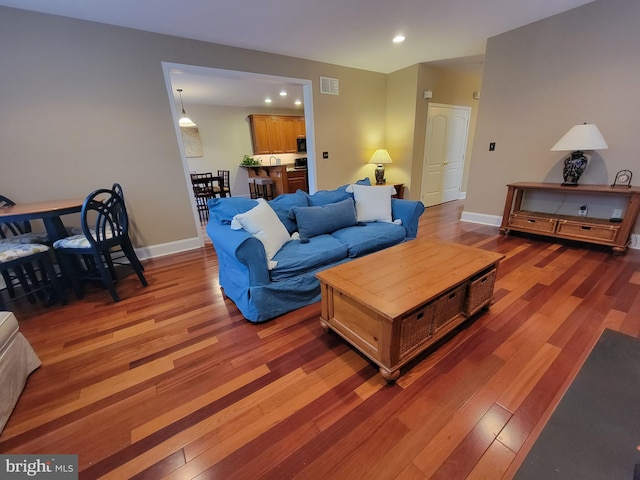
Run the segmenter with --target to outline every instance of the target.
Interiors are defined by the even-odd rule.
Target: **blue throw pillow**
[[[348,198],[341,201],[321,206],[299,207],[292,207],[290,216],[295,217],[301,239],[308,238],[323,234],[330,233],[345,227],[356,225],[357,222],[356,217],[355,205],[352,198]]]
[[[345,185],[334,190],[324,190],[318,191],[311,195],[307,194],[308,206],[321,206],[325,205],[339,202],[346,199],[352,199],[353,197],[351,193],[346,192],[346,187],[349,185]]]
[[[281,194],[269,202],[269,204],[276,213],[290,234],[294,233],[298,228],[295,219],[290,218],[290,211],[292,207],[307,207],[307,195],[301,190],[299,190],[291,194]]]
[[[256,206],[257,202],[254,200],[241,197],[227,197],[223,198],[213,198],[208,201],[208,206],[211,218],[215,220],[220,224],[230,224],[235,215],[247,212]]]

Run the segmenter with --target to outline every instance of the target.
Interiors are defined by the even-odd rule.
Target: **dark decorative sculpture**
[[[579,179],[583,173],[587,165],[587,159],[582,151],[573,151],[570,157],[569,157],[564,160],[563,176],[564,181],[561,185],[565,186],[577,186]]]

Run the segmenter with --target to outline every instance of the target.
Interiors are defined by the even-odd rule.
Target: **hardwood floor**
[[[106,291],[94,289],[82,300],[72,299],[68,306],[44,309],[22,304],[16,311],[23,332],[44,363],[31,377],[0,439],[0,453],[78,453],[81,479],[342,479],[510,479],[604,328],[610,328],[635,336],[640,336],[640,252],[632,250],[625,256],[613,256],[607,251],[518,236],[501,237],[497,228],[458,222],[463,203],[454,202],[426,210],[418,235],[470,245],[507,254],[499,268],[494,305],[445,342],[412,362],[395,385],[386,385],[376,368],[335,336],[324,332],[319,323],[320,304],[315,304],[260,325],[246,322],[232,303],[223,299],[217,281],[217,261],[213,247],[146,261],[147,289],[133,275],[117,286],[123,300],[115,305]]]

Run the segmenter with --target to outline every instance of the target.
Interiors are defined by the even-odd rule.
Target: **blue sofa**
[[[247,320],[258,324],[290,311],[320,301],[320,285],[314,274],[324,269],[397,244],[416,237],[419,218],[424,210],[424,205],[417,201],[391,199],[392,222],[356,222],[343,228],[344,220],[355,207],[354,194],[347,191],[346,185],[334,190],[320,191],[310,195],[300,190],[291,194],[283,194],[268,202],[290,234],[297,239],[286,242],[272,259],[278,264],[270,270],[263,243],[244,229],[231,229],[234,216],[247,212],[258,204],[255,200],[238,197],[216,198],[208,202],[210,217],[206,230],[213,243],[219,262],[219,282],[226,296],[232,300]]]

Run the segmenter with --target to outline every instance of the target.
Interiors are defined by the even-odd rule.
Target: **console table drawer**
[[[552,233],[556,231],[557,219],[539,216],[521,212],[517,212],[512,214],[509,221],[509,226],[515,228],[528,230],[533,232]]]
[[[566,220],[559,220],[556,232],[564,236],[595,240],[603,240],[609,242],[613,241],[616,237],[617,233],[619,229],[619,225],[602,225],[584,222],[578,222]]]

